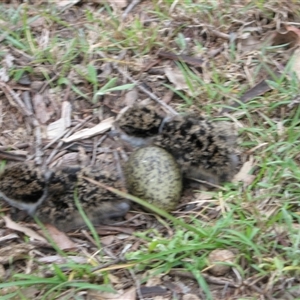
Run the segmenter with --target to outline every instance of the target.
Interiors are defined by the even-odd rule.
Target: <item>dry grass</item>
[[[166,109],[182,112],[195,109],[214,119],[226,119],[235,123],[239,131],[244,171],[239,174],[239,180],[212,192],[202,191],[185,193],[180,207],[173,215],[179,220],[133,211],[125,223],[112,226],[90,227],[91,233],[83,230],[65,235],[52,228],[44,240],[38,225],[22,223],[16,230],[7,218],[0,221],[1,299],[108,299],[114,290],[116,299],[157,299],[182,299],[185,294],[193,295],[197,299],[300,299],[299,281],[299,150],[299,80],[293,71],[297,71],[297,47],[299,43],[300,8],[296,0],[278,5],[273,1],[144,1],[138,4],[124,17],[125,1],[111,1],[104,4],[90,4],[83,1],[63,7],[63,1],[54,1],[49,5],[36,0],[30,4],[15,2],[0,4],[0,56],[2,61],[0,69],[0,158],[8,160],[36,159],[54,166],[61,163],[96,163],[112,156],[120,146],[117,141],[103,140],[104,134],[68,143],[61,142],[59,138],[66,137],[83,128],[91,128],[103,120],[116,115],[122,108],[136,101],[156,101]],[[232,269],[221,278],[209,274],[208,254],[214,249],[230,249],[235,255],[235,259],[230,265]],[[61,118],[62,110],[68,115],[68,107],[71,111],[70,126],[60,125],[59,130],[49,130],[49,125]],[[28,228],[32,228],[40,234],[37,238]],[[54,232],[60,237],[54,240]]]

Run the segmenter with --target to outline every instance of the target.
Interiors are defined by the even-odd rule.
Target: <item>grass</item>
[[[178,269],[190,272],[205,295],[205,299],[216,299],[209,282],[203,274],[208,266],[208,254],[215,249],[229,249],[235,252],[234,271],[230,278],[234,282],[236,273],[246,287],[236,299],[258,299],[261,291],[264,297],[283,299],[284,291],[292,293],[299,284],[299,255],[300,233],[299,197],[300,109],[297,105],[289,107],[290,102],[299,94],[299,79],[289,74],[294,62],[287,63],[285,75],[278,79],[271,78],[268,82],[272,89],[235,109],[228,117],[238,123],[242,153],[253,155],[255,162],[251,171],[254,177],[251,183],[245,182],[226,184],[222,190],[211,192],[208,201],[198,201],[200,212],[172,216],[154,208],[157,227],[137,231],[131,238],[139,243],[138,249],[132,250],[130,238],[119,249],[126,262],[114,263],[106,269],[105,263],[112,261],[104,253],[98,233],[92,225],[88,226],[97,245],[85,254],[91,263],[83,264],[74,263],[68,251],[58,251],[67,258],[67,263],[55,263],[43,264],[36,261],[30,273],[26,273],[23,266],[7,266],[14,270],[0,285],[3,299],[31,299],[26,294],[30,286],[38,290],[39,299],[55,299],[65,292],[70,293],[68,297],[79,297],[81,291],[111,292],[119,290],[121,285],[116,284],[116,278],[131,278],[129,270],[138,277],[140,284],[146,284],[150,278],[162,277]],[[272,1],[252,1],[247,7],[232,5],[232,1],[223,1],[222,5],[212,1],[180,1],[171,12],[173,1],[159,1],[148,1],[136,9],[146,13],[145,17],[154,21],[143,23],[139,14],[134,14],[124,22],[120,21],[121,11],[113,10],[108,4],[96,6],[76,6],[73,10],[62,12],[55,5],[35,6],[20,5],[16,8],[6,4],[0,4],[0,35],[4,37],[0,49],[0,56],[3,60],[9,48],[14,50],[13,55],[21,54],[22,63],[17,62],[12,66],[7,68],[10,78],[17,81],[25,75],[46,83],[53,90],[57,89],[64,90],[68,84],[72,84],[72,100],[86,100],[93,114],[98,114],[97,105],[102,103],[105,96],[120,95],[133,87],[131,83],[124,81],[114,70],[99,79],[99,75],[106,71],[102,64],[119,61],[119,66],[133,76],[152,85],[155,93],[158,86],[162,95],[172,89],[175,95],[172,104],[180,113],[194,106],[213,118],[219,109],[228,106],[230,98],[237,99],[250,88],[245,71],[247,67],[253,75],[253,82],[258,83],[263,72],[272,75],[271,67],[273,61],[278,61],[277,54],[283,49],[269,48],[249,54],[240,52],[227,41],[221,41],[200,33],[207,26],[228,33],[242,25],[232,20],[249,18],[252,12],[260,13],[272,24],[277,7]],[[176,65],[186,82],[189,91],[175,90],[172,84],[164,80],[161,85],[152,84],[162,79],[154,76],[138,74],[147,61],[153,62],[156,58],[155,53],[161,48],[184,54],[191,45],[203,55],[209,63],[202,73],[194,68],[181,62]],[[225,56],[209,58],[205,52],[216,45],[226,44],[228,48]],[[195,45],[188,37],[187,28],[198,29]],[[299,21],[299,9],[294,9],[293,17]],[[97,50],[111,58],[107,60],[99,56]],[[42,17],[44,27],[34,25]],[[120,59],[118,54],[125,49],[127,54]],[[103,268],[95,272],[95,267],[102,264]],[[199,27],[199,19],[205,26]],[[38,71],[40,66],[44,67],[43,72]]]

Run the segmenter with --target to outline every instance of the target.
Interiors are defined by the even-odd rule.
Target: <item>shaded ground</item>
[[[111,164],[119,164],[130,152],[118,140],[107,136],[108,127],[104,130],[95,126],[111,117],[115,118],[121,109],[137,101],[156,103],[161,110],[178,112],[197,111],[213,119],[229,120],[237,125],[240,135],[240,149],[242,156],[242,169],[235,181],[212,192],[186,190],[180,205],[173,215],[191,225],[194,231],[134,208],[124,220],[111,226],[100,226],[90,232],[85,230],[64,234],[49,226],[48,230],[56,245],[33,222],[16,225],[7,216],[0,220],[2,295],[10,295],[14,299],[74,299],[221,299],[300,299],[299,282],[299,106],[299,52],[299,4],[286,3],[279,6],[271,1],[252,3],[248,1],[209,2],[141,1],[124,17],[128,2],[110,0],[106,3],[64,2],[23,4],[16,1],[1,4],[0,34],[0,53],[2,61],[0,71],[0,157],[10,162],[28,159],[56,166],[63,164],[96,165],[107,169]],[[230,249],[236,257],[231,270],[219,278],[207,270],[213,266],[208,261],[208,254],[214,249]],[[87,127],[91,129],[78,137],[72,135]],[[4,205],[2,211],[4,216],[11,210]]]

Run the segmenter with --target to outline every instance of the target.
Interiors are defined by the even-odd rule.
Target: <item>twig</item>
[[[169,10],[169,13],[172,13],[174,10],[179,1],[180,0],[177,0],[173,1],[173,2]]]
[[[138,4],[142,1],[140,0],[133,0],[127,7],[122,15],[122,20],[124,20],[127,16],[130,11]]]
[[[97,151],[97,142],[98,138],[96,137],[93,138],[92,154],[91,165],[93,166],[95,164]]]
[[[32,125],[36,126],[37,125],[37,121],[34,116],[32,112],[29,110],[27,108],[17,93],[14,92],[7,84],[2,81],[0,81],[0,87],[5,94],[10,100],[14,100],[16,107],[18,107],[23,116],[28,117],[34,119],[30,121],[32,121]]]
[[[241,286],[233,282],[228,280],[224,280],[204,273],[201,273],[201,276],[203,276],[207,282],[214,284],[222,285],[226,285],[230,287],[238,288]],[[194,275],[190,272],[177,270],[172,270],[168,273],[171,275],[189,278],[194,280],[196,279]]]
[[[212,187],[217,188],[221,190],[226,191],[226,189],[219,185],[214,184],[207,181],[200,180],[195,178],[189,177],[186,178],[203,184],[208,185]]]
[[[21,58],[23,62],[27,65],[28,64],[34,60],[34,57],[29,55],[26,53],[20,50],[15,47],[11,46],[8,46],[10,50],[10,54],[11,53],[16,57],[24,56]],[[12,28],[9,29],[14,30],[13,26]],[[0,43],[1,41],[1,36],[0,38]]]
[[[41,135],[42,137],[40,125],[38,124],[39,125],[34,127],[35,145],[35,161],[37,165],[41,165],[42,163],[42,158],[43,154],[42,147],[42,140]],[[30,95],[28,91],[24,91],[26,92],[23,92],[23,98],[25,105],[32,114],[32,116],[34,111],[33,109]]]
[[[138,214],[137,214],[128,219],[127,219],[124,221],[114,222],[114,224],[112,225],[117,226],[128,224],[134,220],[140,218],[140,217],[142,214],[140,213]]]
[[[3,107],[2,103],[3,105],[2,100],[0,100],[0,129],[2,126],[4,113],[3,115]]]
[[[29,145],[29,143],[16,143],[18,144],[4,146],[0,146],[0,150],[4,151],[13,150],[18,150],[23,148],[27,148]]]
[[[223,39],[228,40],[230,39],[230,35],[219,31],[211,28],[208,29],[210,33],[211,33],[215,36]]]
[[[42,161],[43,152],[42,149],[42,137],[41,130],[40,126],[36,126],[34,129],[35,143],[35,161],[37,165],[41,165]]]
[[[141,286],[140,282],[137,278],[133,270],[134,269],[129,269],[129,272],[133,279],[135,283],[136,287],[136,291],[138,296],[140,300],[144,300],[144,298],[141,291]]]
[[[273,300],[275,299],[271,296],[267,294],[265,290],[263,290],[256,285],[259,281],[262,281],[266,279],[267,277],[268,276],[264,276],[251,280],[252,279],[247,279],[243,281],[242,280],[241,276],[239,276],[237,277],[240,277],[239,280],[242,283],[240,284],[248,288],[253,290],[260,295],[262,295],[268,300]],[[234,267],[233,269],[232,269],[236,275],[237,275],[237,271]]]
[[[93,246],[97,247],[97,243],[94,239],[89,233],[87,230],[83,229],[81,230],[80,230],[83,235],[84,235],[86,239],[90,241],[93,245]]]
[[[9,152],[1,151],[0,149],[0,159],[2,159],[16,161],[24,162],[26,160],[26,156],[24,155],[16,154]]]
[[[119,155],[118,150],[113,150],[114,159],[116,163],[117,170],[121,178],[121,180],[124,188],[126,186],[125,181],[124,172],[123,174],[123,169],[122,169]]]
[[[60,75],[61,74],[57,74],[53,76],[49,81],[45,82],[43,86],[40,88],[39,93],[42,94],[50,83],[56,80]]]
[[[92,156],[91,163],[92,167],[94,165],[96,160],[97,150],[98,148],[101,144],[107,137],[107,135],[103,135],[99,140],[97,137],[94,138],[93,143]]]
[[[104,264],[98,266],[91,269],[92,274],[93,273],[99,270],[107,268],[114,265],[118,265],[120,263],[124,263],[124,259],[120,258],[117,258],[113,260]]]
[[[135,80],[124,71],[119,68],[116,63],[112,63],[113,68],[117,71],[125,78],[129,81],[133,83],[139,89],[146,94],[152,99],[156,101],[158,103],[165,108],[174,115],[178,115],[178,113],[171,107],[164,102],[158,97],[153,93],[148,90],[142,86],[139,82]],[[104,54],[100,51],[98,51],[98,54],[103,58],[107,60],[108,59],[105,54]]]
[[[78,124],[66,133],[64,137],[68,137],[79,128],[92,118],[92,116],[89,116],[80,123]],[[51,161],[54,156],[55,156],[58,151],[58,149],[62,146],[64,142],[62,141],[60,141],[53,150],[47,159],[46,162],[47,166]],[[47,147],[49,144],[46,146]]]
[[[26,92],[23,92],[22,97],[23,95],[23,100],[25,105],[32,114],[33,114],[34,111],[32,105],[30,95],[28,91],[24,91]]]

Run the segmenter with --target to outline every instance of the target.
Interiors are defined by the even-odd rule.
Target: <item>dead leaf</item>
[[[16,230],[25,234],[29,237],[33,239],[38,240],[43,242],[47,242],[45,238],[40,235],[36,232],[29,228],[23,226],[15,222],[8,217],[7,216],[3,216],[3,218],[6,224],[6,227],[10,229]]]
[[[45,224],[45,226],[47,229],[48,233],[59,248],[63,250],[75,248],[78,246],[67,236],[67,234],[61,231],[60,231],[55,227],[50,224]]]
[[[64,264],[71,260],[72,261],[78,264],[87,264],[89,260],[88,258],[76,255],[72,256],[63,257],[59,255],[55,255],[51,256],[48,255],[44,257],[37,258],[36,261],[43,263],[47,263]]]
[[[182,300],[200,300],[200,298],[194,294],[185,294],[182,298]]]
[[[210,193],[205,191],[202,191],[195,193],[195,200],[196,198],[195,202],[206,200],[210,200],[214,198],[213,197],[212,193]]]
[[[68,76],[69,80],[75,85],[77,85],[81,84],[85,82],[83,78],[87,75],[87,71],[85,67],[81,65],[74,65],[74,66],[71,70]]]
[[[298,36],[299,38],[300,36],[300,29],[296,27],[292,26],[287,26],[289,25],[285,26],[286,30],[289,31],[296,33]]]
[[[127,7],[128,3],[128,1],[126,0],[108,0],[109,4],[113,6],[114,7],[118,7],[116,8],[122,9],[126,7]]]
[[[38,45],[40,49],[47,49],[48,46],[49,48],[50,36],[50,31],[47,29],[43,29],[39,38],[37,42],[38,42]]]
[[[158,276],[154,276],[148,279],[146,283],[147,288],[148,287],[161,285],[162,283],[162,276],[160,275],[156,275]]]
[[[29,26],[33,28],[43,28],[47,22],[46,23],[46,18],[44,17],[38,17],[38,18],[34,20],[31,22],[30,22]]]
[[[78,3],[79,2],[81,1],[79,0],[52,0],[48,2],[55,4],[59,7],[67,7],[72,6]]]
[[[26,284],[24,287],[20,287],[20,289],[19,291],[22,296],[23,299],[35,299],[38,294],[40,293],[40,289],[35,286],[32,286],[26,287]]]
[[[8,72],[6,69],[7,68],[0,68],[0,80],[4,82],[8,82],[9,81],[9,77]]]
[[[12,55],[7,53],[1,62],[0,75],[0,80],[4,82],[8,82],[9,80],[9,69],[13,67],[13,62],[15,59]]]
[[[2,243],[6,241],[10,241],[10,240],[19,238],[19,236],[17,234],[13,233],[11,234],[9,234],[2,237],[0,237],[0,243]]]
[[[166,67],[164,70],[167,77],[169,81],[175,85],[175,89],[178,90],[184,90],[188,89],[188,86],[184,77],[181,71],[177,68]]]
[[[2,283],[5,279],[6,272],[4,267],[1,263],[0,266],[0,279]]]
[[[22,162],[26,160],[27,154],[25,151],[19,151],[21,152],[16,151],[12,151],[8,152],[9,151],[4,151],[0,150],[0,159],[8,159],[14,161],[22,161]]]
[[[62,110],[61,117],[64,121],[64,123],[66,127],[67,128],[71,126],[71,121],[72,107],[70,102],[68,101],[63,101],[62,104]]]
[[[300,80],[300,50],[299,48],[295,50],[294,55],[293,53],[291,60],[292,58],[292,62],[293,62],[291,67],[291,71],[294,71],[299,80]]]
[[[126,93],[124,99],[124,103],[126,106],[130,106],[134,104],[137,101],[138,97],[138,90],[135,88],[132,89],[127,92]]]
[[[159,51],[157,55],[160,57],[167,58],[172,60],[185,62],[185,63],[195,67],[203,67],[204,60],[200,58],[184,55],[177,55],[171,52]]]
[[[112,245],[115,240],[115,236],[113,235],[110,235],[103,237],[99,240],[101,241],[101,245],[107,246]]]
[[[174,95],[174,92],[171,90],[170,90],[166,92],[162,98],[162,101],[167,104],[170,103]]]
[[[281,121],[279,122],[278,122],[276,126],[277,128],[277,134],[279,137],[283,137],[284,134],[286,130],[283,122]]]
[[[229,112],[235,107],[239,107],[240,106],[240,102],[245,103],[249,102],[249,101],[258,96],[260,96],[273,89],[268,83],[267,81],[270,80],[274,80],[274,78],[278,78],[282,75],[277,71],[273,71],[273,76],[269,76],[265,79],[260,82],[253,87],[242,95],[239,99],[239,102],[232,103],[230,108],[224,108],[221,113],[222,114]]]
[[[47,126],[47,138],[51,139],[50,140],[58,138],[59,136],[63,136],[65,132],[66,128],[65,124],[65,120],[62,118],[59,119],[51,123]]]
[[[67,153],[63,155],[56,160],[53,161],[50,166],[53,167],[59,167],[57,166],[63,167],[61,166],[66,167],[72,165],[77,165],[79,161],[79,154],[78,152],[74,152],[72,153]]]
[[[101,73],[102,74],[99,74],[97,78],[100,79],[107,80],[108,77],[111,76],[113,70],[112,65],[110,62],[107,62],[102,65],[100,69]],[[96,39],[97,41],[99,37],[96,31],[97,38]],[[92,46],[91,48],[93,48]]]
[[[300,44],[300,30],[297,28],[293,26],[286,26],[286,29],[287,31],[283,33],[279,32],[276,32],[273,37],[272,40],[272,45],[282,45],[287,44],[287,49],[292,48],[295,46]]]
[[[67,128],[71,126],[71,117],[72,109],[71,105],[69,101],[63,101],[62,105],[62,109],[61,118],[51,123],[47,126],[47,137],[50,139],[55,139],[62,136]]]
[[[253,181],[255,177],[254,175],[249,174],[252,169],[254,165],[254,157],[251,155],[248,161],[246,161],[238,173],[234,176],[233,181],[234,182],[244,182],[247,186],[250,185]]]
[[[122,279],[120,277],[116,276],[111,273],[108,274],[109,280],[109,282],[114,285],[116,284],[120,284],[122,281]]]
[[[43,96],[40,94],[36,94],[32,99],[33,109],[34,107],[35,114],[40,123],[44,124],[48,121],[50,117],[47,111],[47,109]]]
[[[158,299],[171,299],[169,298],[170,294],[170,290],[169,292],[165,287],[158,285],[154,286],[142,286],[140,289],[141,295],[142,293],[143,298]],[[160,298],[157,298],[158,297]]]
[[[124,292],[122,291],[117,291],[117,293],[110,293],[106,292],[94,291],[92,290],[88,291],[88,299],[101,300],[125,300],[123,299],[130,300],[135,300],[136,298],[136,289],[133,287]]]
[[[104,133],[112,127],[114,121],[114,117],[110,117],[102,121],[102,122],[95,126],[91,128],[84,129],[79,131],[67,138],[62,139],[62,141],[66,143],[75,141],[92,137],[93,136]]]
[[[243,53],[250,52],[261,48],[263,44],[263,43],[258,36],[253,36],[249,33],[246,34],[248,35],[243,35],[243,36],[237,39],[237,41],[238,49]]]
[[[14,261],[25,259],[29,256],[29,252],[36,248],[32,245],[26,243],[22,243],[20,244],[12,244],[8,246],[0,248],[0,264],[7,264]]]

